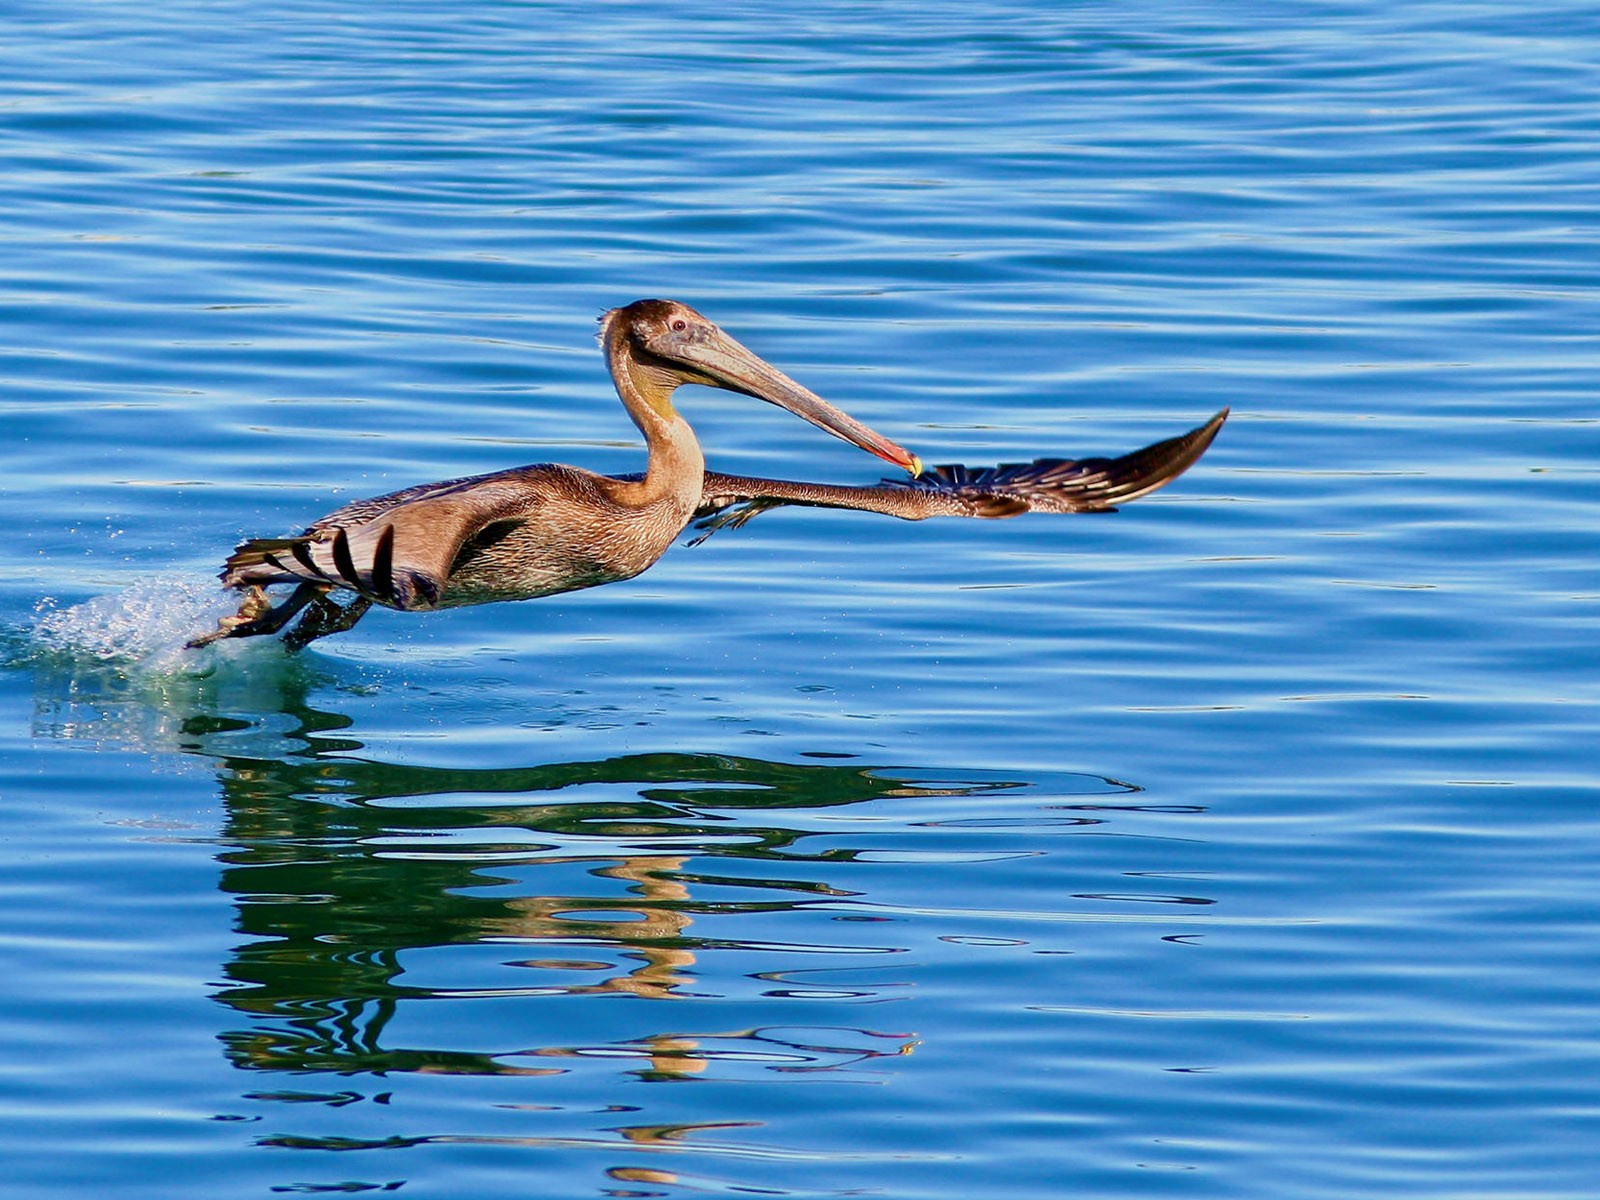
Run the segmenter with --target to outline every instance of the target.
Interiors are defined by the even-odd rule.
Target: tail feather
[[[276,583],[303,582],[329,582],[328,576],[317,567],[310,555],[310,548],[318,539],[308,536],[281,538],[257,538],[241,543],[225,562],[219,577],[226,588],[242,588],[253,585],[266,586]]]

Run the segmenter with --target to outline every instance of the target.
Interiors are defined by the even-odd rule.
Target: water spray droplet
[[[234,610],[237,602],[212,581],[178,577],[157,577],[139,581],[126,589],[62,609],[49,608],[41,612],[32,630],[38,648],[47,653],[125,664],[157,672],[195,670],[199,660],[183,644],[197,633],[214,627],[218,618]]]

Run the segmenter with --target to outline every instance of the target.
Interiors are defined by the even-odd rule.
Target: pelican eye
[[[681,333],[687,331],[688,327],[688,323],[682,316],[674,319],[670,322],[670,327],[673,332]]]

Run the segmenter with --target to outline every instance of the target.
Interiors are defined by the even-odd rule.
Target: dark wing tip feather
[[[346,530],[341,526],[334,528],[331,549],[336,568],[347,584],[359,590],[360,578],[353,559]]]
[[[386,604],[395,604],[397,600],[393,571],[394,527],[391,523],[383,528],[374,547],[370,575],[370,591],[379,601]],[[397,607],[405,607],[402,601]]]
[[[436,581],[424,573],[414,571],[409,573],[412,594],[420,595],[429,607],[437,607],[440,596],[440,589]]]
[[[437,582],[425,573],[402,567],[391,573],[392,592],[380,599],[391,606],[406,611],[437,607],[440,595],[440,588]]]
[[[1041,459],[1028,463],[1010,463],[991,468],[973,468],[958,464],[938,465],[904,487],[957,494],[972,505],[972,516],[1005,517],[1029,510],[1047,512],[1084,512],[1111,511],[1118,505],[1144,496],[1171,482],[1195,463],[1210,445],[1230,413],[1225,408],[1200,427],[1116,458]]]
[[[1186,471],[1205,453],[1228,418],[1230,409],[1224,408],[1202,425],[1182,435],[1161,441],[1116,459],[1096,461],[1099,472],[1093,482],[1094,493],[1116,503],[1126,502],[1147,495],[1173,481]]]

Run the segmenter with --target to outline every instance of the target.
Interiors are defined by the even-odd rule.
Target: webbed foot
[[[185,643],[186,648],[200,648],[222,639],[272,634],[283,628],[299,611],[327,590],[323,585],[304,583],[279,605],[273,606],[263,586],[257,585],[250,586],[236,613],[220,619],[216,630],[193,638]]]

